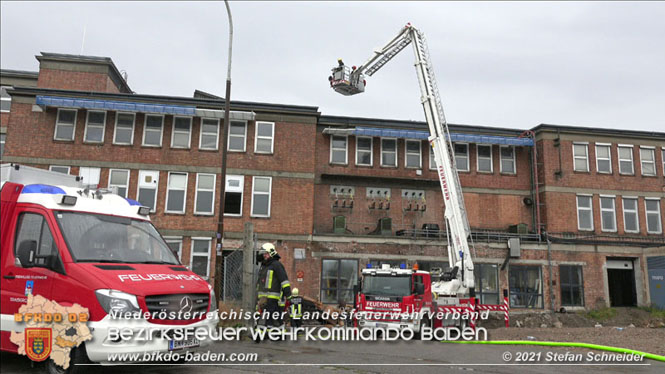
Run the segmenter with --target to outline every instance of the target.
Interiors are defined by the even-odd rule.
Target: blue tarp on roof
[[[450,133],[452,142],[460,142],[484,144],[494,144],[520,146],[533,146],[533,139],[529,138],[525,138],[497,136],[457,133]],[[396,138],[417,139],[427,140],[429,137],[429,132],[424,131],[391,129],[360,127],[356,127],[353,134],[357,136],[390,137]]]
[[[36,101],[37,105],[67,108],[76,108],[135,112],[165,114],[195,116],[195,107],[146,103],[118,101],[102,100],[96,100],[76,98],[71,98],[44,96],[37,96]]]

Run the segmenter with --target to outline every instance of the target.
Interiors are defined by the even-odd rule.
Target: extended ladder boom
[[[473,263],[470,252],[468,239],[470,234],[469,225],[460,182],[455,163],[454,151],[437,86],[424,34],[408,23],[399,33],[382,48],[375,50],[374,55],[363,64],[351,72],[349,82],[362,82],[363,73],[369,76],[374,74],[408,45],[412,43],[416,59],[415,66],[420,86],[422,103],[430,134],[429,141],[434,153],[441,188],[445,204],[445,217],[450,237],[449,262],[451,268],[457,267],[461,274],[454,279],[449,286],[444,287],[449,291],[448,295],[462,293],[474,287]],[[331,82],[334,90],[348,95],[363,92],[364,86],[359,90],[347,89],[343,92]]]

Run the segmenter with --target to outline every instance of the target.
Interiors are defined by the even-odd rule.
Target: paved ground
[[[197,352],[213,351],[226,353],[256,353],[259,359],[254,363],[197,366],[193,365],[181,366],[172,364],[160,366],[145,366],[87,367],[85,373],[104,374],[122,372],[167,373],[218,373],[222,370],[226,373],[334,373],[418,373],[470,371],[485,373],[558,373],[562,372],[585,373],[665,373],[665,362],[646,360],[639,366],[613,362],[608,366],[588,365],[597,363],[587,361],[587,353],[602,354],[602,352],[581,349],[545,348],[516,346],[467,345],[433,342],[412,341],[408,342],[265,342],[258,344],[248,341],[236,342],[220,342]],[[2,374],[21,373],[43,373],[43,366],[36,365],[33,369],[28,358],[2,353]],[[567,354],[583,354],[583,360],[571,362],[564,366],[547,364],[547,356],[554,354]],[[530,352],[534,362],[524,364],[516,361],[516,357],[523,356],[523,352]],[[509,354],[511,358],[506,361],[503,357]],[[393,366],[384,364],[398,364]]]

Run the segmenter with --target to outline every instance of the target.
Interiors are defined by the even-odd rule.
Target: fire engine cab
[[[66,307],[78,304],[88,310],[88,327],[92,335],[91,339],[72,349],[68,372],[77,370],[76,363],[91,362],[108,363],[109,354],[137,353],[188,349],[211,342],[191,339],[181,341],[165,339],[158,333],[150,339],[110,339],[108,333],[111,328],[129,328],[135,331],[158,331],[177,327],[215,329],[217,322],[215,294],[208,282],[184,267],[149,220],[149,208],[107,190],[88,188],[76,177],[24,166],[2,164],[1,207],[1,333],[0,348],[4,351],[17,352],[19,347],[10,340],[11,331],[23,332],[26,324],[15,321],[14,315],[27,303],[29,294],[37,295]],[[48,372],[63,372],[49,359],[47,365]],[[112,318],[110,314],[136,316],[131,319]]]

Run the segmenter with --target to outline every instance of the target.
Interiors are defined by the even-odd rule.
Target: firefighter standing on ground
[[[279,260],[280,257],[276,250],[274,245],[270,243],[265,243],[261,248],[257,255],[257,259],[261,260],[261,266],[259,273],[257,288],[258,307],[263,310],[267,311],[270,315],[266,322],[267,327],[275,326],[277,327],[281,325],[281,317],[273,318],[276,311],[280,316],[284,309],[279,307],[282,294],[286,299],[291,299],[291,289],[287,274],[283,266]]]
[[[292,296],[290,300],[290,304],[289,308],[291,323],[291,327],[301,327],[302,323],[302,303],[303,299],[299,296],[299,292],[298,288],[294,288],[292,292]]]

